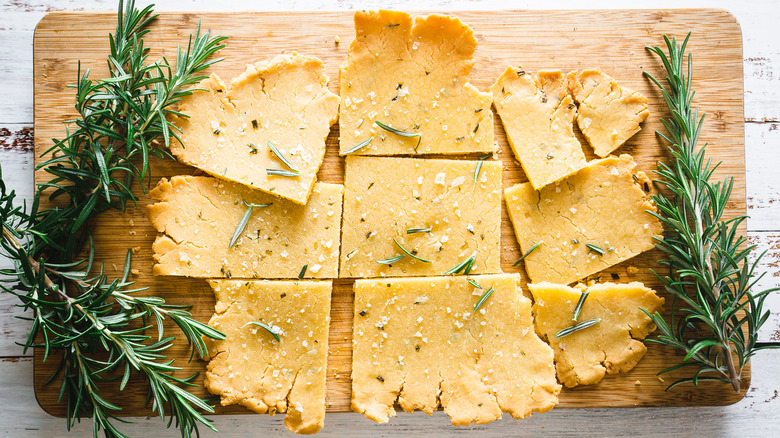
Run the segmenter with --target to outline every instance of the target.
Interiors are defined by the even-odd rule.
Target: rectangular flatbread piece
[[[395,415],[394,402],[408,412],[420,410],[430,414],[441,405],[454,425],[484,424],[500,418],[503,411],[517,418],[525,418],[533,412],[546,412],[554,407],[561,386],[556,383],[552,349],[536,335],[531,314],[531,301],[522,293],[519,275],[500,275],[361,280],[355,282],[352,384],[352,409],[377,422],[386,422]],[[478,309],[474,308],[486,291],[492,291]]]
[[[343,185],[316,183],[307,206],[300,205],[239,184],[208,177],[188,176],[174,176],[170,180],[164,179],[150,192],[150,197],[158,202],[147,206],[147,216],[160,234],[153,243],[154,274],[210,278],[297,278],[304,265],[308,265],[305,274],[305,278],[334,278],[338,273],[341,210],[343,194]],[[232,238],[248,210],[247,203],[254,205],[244,228],[230,248]]]
[[[227,339],[212,341],[204,384],[209,391],[220,396],[222,405],[239,404],[259,413],[286,412],[285,425],[291,431],[303,434],[316,433],[324,425],[330,302],[332,285],[330,281],[212,280],[208,282],[217,298],[215,312],[208,324],[225,334]]]
[[[662,230],[661,221],[647,211],[657,211],[655,206],[644,191],[643,186],[649,190],[649,181],[644,173],[635,169],[636,164],[629,155],[593,160],[589,165],[570,177],[536,190],[527,182],[505,189],[505,199],[515,234],[523,252],[527,252],[538,243],[542,243],[524,259],[526,271],[533,282],[545,281],[568,284],[628,259],[654,247],[654,237],[660,237]]]
[[[501,163],[497,161],[440,160],[386,157],[356,157],[348,156],[346,162],[345,196],[340,277],[428,276],[440,275],[476,254],[471,273],[500,273],[500,251]],[[422,261],[404,253],[403,249],[429,262]],[[476,183],[473,178],[480,162],[481,166]],[[386,262],[402,256],[397,262]]]
[[[453,17],[438,15],[415,17],[403,12],[383,11],[357,11],[354,16],[356,38],[350,46],[349,54],[340,71],[340,151],[342,155],[371,138],[371,142],[353,153],[361,155],[395,155],[494,152],[497,148],[494,140],[490,93],[480,92],[468,82],[477,42],[470,27]],[[419,136],[402,136],[381,128],[377,121],[393,128]]]

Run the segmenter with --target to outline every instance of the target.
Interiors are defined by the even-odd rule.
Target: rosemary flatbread
[[[538,191],[527,182],[505,189],[505,199],[516,237],[523,252],[539,244],[524,260],[527,273],[533,282],[547,281],[568,284],[635,256],[654,247],[654,238],[662,233],[661,221],[647,211],[656,211],[656,207],[648,198],[643,188],[649,189],[649,181],[644,173],[635,171],[636,164],[629,155],[593,160],[588,166],[563,180],[544,187]]]
[[[598,156],[605,157],[642,129],[639,125],[649,116],[648,101],[644,95],[620,85],[611,77],[597,70],[572,71],[567,76],[568,87],[579,107],[579,113],[577,117],[578,126],[589,142]]]
[[[330,300],[332,287],[331,281],[277,281],[213,280],[209,283],[216,297],[215,313],[209,321],[209,325],[225,334],[227,339],[212,341],[209,349],[211,353],[203,386],[220,397],[222,405],[239,404],[259,413],[286,412],[285,425],[291,431],[304,434],[316,433],[324,424]]]
[[[466,161],[381,157],[350,157],[346,158],[345,196],[340,277],[419,276],[440,275],[476,254],[473,266],[461,269],[462,273],[500,273],[500,243],[501,163],[497,161]],[[476,180],[477,166],[480,167]]]
[[[538,189],[548,184],[559,180],[588,165],[580,142],[573,132],[573,123],[578,111],[567,88],[561,71],[542,71],[535,76],[520,68],[508,67],[491,88],[495,106],[503,125],[514,154],[520,162],[526,175],[534,188]]]
[[[556,383],[552,349],[535,334],[531,312],[531,301],[522,294],[519,275],[502,275],[359,280],[355,284],[352,384],[352,409],[377,422],[386,422],[395,415],[394,402],[406,411],[421,410],[430,414],[441,405],[454,425],[483,424],[500,418],[503,411],[517,418],[525,418],[533,412],[546,412],[554,407],[561,387]],[[490,291],[485,300],[481,296]]]
[[[317,182],[307,205],[303,206],[239,184],[208,177],[174,176],[169,180],[163,178],[150,193],[150,197],[158,202],[147,206],[147,214],[154,227],[161,233],[153,244],[154,274],[214,278],[296,278],[306,264],[305,278],[331,278],[337,276],[339,252],[341,210],[344,186]],[[254,205],[245,223],[244,218],[249,208],[246,203]],[[238,236],[233,235],[240,229]]]
[[[182,131],[180,135],[182,143],[171,142],[171,152],[179,161],[199,168],[217,177],[236,182],[289,199],[300,204],[306,204],[325,154],[325,140],[338,115],[338,97],[326,89],[328,80],[322,63],[318,58],[292,53],[251,65],[227,87],[216,74],[198,84],[199,90],[180,101],[179,110],[191,117],[176,118],[174,122]]]
[[[646,353],[646,347],[641,341],[656,328],[643,309],[653,314],[661,309],[665,299],[657,297],[654,291],[637,282],[626,284],[603,283],[587,287],[580,285],[576,288],[544,282],[537,284],[528,284],[534,298],[533,312],[537,330],[540,336],[548,341],[554,350],[558,380],[567,387],[599,383],[606,374],[630,371]],[[601,320],[591,326],[565,335],[561,331],[580,323],[594,320]],[[577,320],[573,321],[573,314],[583,294],[587,293]]]
[[[348,56],[340,70],[340,151],[342,155],[371,139],[370,143],[353,153],[364,155],[394,155],[490,152],[498,149],[494,141],[490,94],[480,92],[467,81],[474,62],[472,58],[477,44],[472,29],[454,17],[435,15],[413,18],[407,13],[388,11],[357,11],[354,16],[356,38],[350,46]],[[409,134],[400,135],[381,128],[377,122]]]

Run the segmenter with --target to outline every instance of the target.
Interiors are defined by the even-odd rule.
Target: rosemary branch
[[[652,197],[660,213],[651,212],[663,222],[665,229],[664,237],[655,244],[667,257],[658,262],[669,268],[669,275],[663,276],[656,273],[673,299],[669,323],[658,313],[650,316],[661,332],[657,338],[649,340],[681,350],[685,355],[682,363],[664,370],[659,374],[682,368],[692,368],[692,375],[673,382],[668,389],[680,384],[704,381],[718,381],[729,383],[735,391],[740,391],[743,369],[756,352],[767,347],[756,345],[759,330],[770,314],[762,307],[768,295],[780,287],[757,292],[752,290],[764,274],[757,275],[756,270],[763,253],[751,260],[754,245],[746,245],[746,238],[738,234],[738,227],[747,219],[744,215],[729,219],[722,219],[735,182],[731,176],[717,182],[711,181],[714,172],[720,163],[714,164],[705,155],[705,145],[696,148],[705,116],[691,106],[694,94],[691,88],[693,67],[691,54],[684,55],[690,32],[679,46],[675,38],[664,37],[668,54],[658,47],[647,48],[662,61],[667,76],[665,86],[649,73],[644,73],[661,91],[672,117],[661,120],[667,133],[656,132],[668,143],[672,159],[670,163],[658,163],[658,181],[667,191]]]
[[[149,157],[167,158],[170,141],[179,141],[177,128],[168,121],[168,115],[183,116],[171,107],[192,91],[185,88],[205,78],[197,74],[221,59],[210,59],[225,38],[198,32],[177,53],[175,67],[165,59],[147,64],[148,51],[142,38],[149,32],[147,25],[155,19],[150,6],[138,10],[132,0],[125,4],[119,1],[116,32],[109,36],[108,79],[93,80],[79,67],[78,82],[75,86],[77,119],[71,120],[64,139],[53,139],[53,146],[44,153],[53,156],[35,168],[52,176],[49,181],[38,184],[30,209],[20,206],[13,191],[7,190],[0,168],[0,220],[3,232],[0,241],[0,255],[13,260],[14,267],[0,270],[0,291],[17,296],[23,308],[30,312],[31,329],[22,347],[43,349],[45,362],[55,354],[60,363],[46,384],[60,380],[59,398],[66,406],[68,430],[84,416],[92,419],[94,436],[125,437],[115,426],[115,421],[126,422],[114,416],[123,408],[101,397],[101,389],[120,376],[119,389],[123,391],[134,374],[147,382],[152,408],[164,420],[169,415],[168,427],[175,422],[184,438],[198,433],[198,423],[215,429],[201,411],[214,412],[206,402],[184,390],[196,376],[176,377],[172,374],[179,369],[164,354],[175,338],[164,334],[164,319],[175,322],[191,346],[191,354],[206,355],[205,337],[224,340],[224,334],[193,318],[185,306],[167,304],[163,298],[136,295],[144,289],[134,288],[130,276],[131,251],[127,253],[122,277],[111,280],[94,261],[95,248],[87,224],[91,218],[111,208],[124,211],[127,203],[136,204],[137,196],[130,190],[134,181],[144,190],[150,184]],[[42,201],[48,198],[53,207],[43,208]],[[156,337],[145,333],[154,328]],[[87,251],[85,259],[77,255]]]

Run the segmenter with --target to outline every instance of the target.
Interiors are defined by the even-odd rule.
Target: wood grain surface
[[[663,78],[661,63],[644,49],[648,45],[662,44],[661,34],[682,35],[690,30],[695,34],[688,47],[696,54],[694,88],[698,91],[694,103],[709,114],[702,133],[702,141],[712,141],[708,155],[724,162],[717,175],[733,174],[736,185],[727,210],[730,216],[745,214],[742,36],[739,25],[729,13],[717,10],[515,11],[451,12],[472,27],[479,42],[471,83],[485,91],[507,65],[521,65],[526,70],[600,68],[623,84],[649,96],[651,115],[640,132],[617,152],[633,154],[640,169],[649,173],[669,155],[653,131],[661,127],[658,117],[667,115],[659,93],[642,74],[643,70]],[[176,48],[201,20],[203,28],[215,34],[232,35],[221,55],[227,58],[213,68],[225,81],[242,72],[246,64],[295,50],[324,60],[332,91],[337,92],[338,69],[354,36],[351,11],[332,12],[162,13],[147,39],[152,59],[164,55],[173,60]],[[36,28],[34,44],[35,139],[36,163],[53,138],[65,134],[61,121],[74,115],[72,90],[64,87],[75,82],[78,58],[97,78],[104,74],[109,32],[113,31],[115,15],[96,13],[55,13],[47,15]],[[666,384],[682,374],[668,374],[659,379],[655,373],[682,360],[673,351],[649,343],[647,356],[629,373],[608,376],[598,385],[562,391],[558,407],[605,407],[723,405],[739,401],[749,385],[749,369],[740,394],[721,384],[677,388],[665,393]],[[92,223],[98,259],[106,262],[107,273],[119,275],[127,249],[141,247],[132,264],[142,273],[134,278],[139,285],[175,304],[193,304],[193,314],[206,322],[213,312],[214,298],[203,280],[152,277],[151,244],[157,234],[146,219],[143,206],[150,200],[142,194],[140,207],[125,214],[107,212]],[[351,348],[352,296],[350,280],[335,280],[331,317],[327,404],[329,412],[349,411]],[[661,254],[653,250],[601,273],[606,280],[619,276],[619,281],[642,281],[652,288],[660,288],[650,271]],[[64,408],[56,403],[58,385],[41,386],[56,366],[56,358],[44,363],[37,351],[35,359],[35,384],[37,400],[47,412],[63,416]],[[329,137],[325,162],[318,176],[320,181],[343,183],[343,160],[337,156],[338,127],[334,127]],[[494,128],[504,166],[504,187],[527,180],[514,159],[498,120]],[[519,252],[506,211],[502,205],[502,266],[505,272],[523,272],[522,267],[511,267]],[[205,363],[197,360],[188,363],[187,345],[179,341],[169,354],[177,358],[181,376],[205,369]],[[172,162],[154,161],[152,168],[152,181],[177,174],[192,174],[194,169]],[[121,414],[138,416],[151,414],[144,406],[145,392],[141,384],[126,389],[121,397],[138,401],[135,408],[123,410]],[[218,413],[250,412],[239,407],[216,408]],[[630,265],[640,269],[632,276],[626,272]],[[201,396],[209,396],[201,387],[193,391]],[[595,158],[590,149],[585,148],[589,159]],[[47,178],[39,171],[36,182]]]

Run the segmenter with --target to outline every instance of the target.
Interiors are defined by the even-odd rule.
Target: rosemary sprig
[[[578,318],[581,312],[583,306],[585,302],[589,295],[589,292],[584,292],[583,294],[582,292],[580,297],[573,313],[573,317],[572,320],[576,321]]]
[[[292,163],[277,149],[273,143],[269,140],[267,143],[270,149],[275,156],[286,166],[292,171],[300,174],[300,170]]]
[[[249,325],[254,325],[260,327],[264,329],[273,336],[276,341],[279,342],[281,341],[281,337],[279,335],[272,327],[265,323],[258,321],[251,321],[247,323],[241,328],[248,326]]]
[[[392,240],[401,251],[408,256],[425,263],[431,263],[431,261],[426,259],[424,259],[411,252],[410,252],[403,247],[394,237]]]
[[[374,261],[377,263],[382,264],[386,264],[388,265],[399,261],[406,257],[404,256],[406,255],[399,255],[391,257],[385,259],[377,260]]]
[[[433,229],[431,227],[428,227],[424,228],[410,228],[406,230],[406,234],[425,233],[429,232]]]
[[[681,384],[715,380],[730,384],[735,391],[740,391],[743,369],[756,352],[767,347],[756,345],[759,330],[770,314],[762,307],[768,295],[780,287],[757,292],[751,291],[763,275],[755,273],[764,252],[750,261],[755,245],[746,245],[746,239],[738,234],[738,229],[747,217],[743,215],[724,221],[723,216],[735,182],[731,176],[717,182],[710,181],[718,165],[705,158],[705,145],[696,148],[705,116],[691,106],[694,92],[691,88],[693,67],[691,54],[684,55],[690,32],[679,46],[675,38],[664,37],[668,55],[660,47],[647,48],[662,61],[666,74],[666,87],[646,71],[646,76],[660,89],[671,115],[670,119],[661,119],[667,133],[657,133],[669,143],[672,162],[658,164],[659,183],[668,191],[652,197],[660,213],[651,212],[663,222],[665,229],[664,237],[655,244],[668,257],[658,262],[669,268],[669,276],[657,275],[673,298],[670,318],[668,324],[659,313],[649,315],[661,332],[657,338],[649,340],[681,350],[685,355],[682,363],[662,371],[662,373],[685,367],[692,368],[692,376],[675,381],[668,388]]]
[[[361,142],[355,146],[344,152],[344,155],[350,154],[355,152],[365,147],[369,144],[370,144],[373,139],[373,137],[371,137]]]
[[[228,248],[232,248],[245,229],[247,225],[252,213],[254,208],[262,208],[267,207],[272,205],[272,203],[264,204],[253,204],[242,201],[247,208],[238,224],[236,229],[233,234],[229,243]]]
[[[206,78],[198,73],[221,60],[209,58],[221,48],[224,37],[212,37],[198,29],[185,48],[178,49],[174,67],[165,58],[149,64],[143,38],[154,16],[150,6],[139,10],[132,1],[119,2],[116,32],[109,36],[108,79],[93,80],[79,67],[78,82],[75,86],[77,118],[68,122],[75,126],[61,139],[53,139],[53,146],[43,154],[53,157],[36,167],[53,179],[38,185],[29,210],[16,204],[14,191],[7,191],[0,172],[0,220],[2,224],[0,255],[15,261],[12,268],[0,270],[0,290],[18,297],[33,323],[23,349],[41,348],[46,361],[55,356],[60,363],[48,382],[60,382],[60,401],[66,405],[66,425],[68,429],[83,417],[92,418],[94,436],[125,437],[115,426],[120,407],[103,399],[101,389],[118,380],[122,391],[134,374],[147,382],[152,408],[164,419],[169,414],[184,438],[198,433],[198,422],[214,430],[214,426],[200,412],[214,412],[206,402],[184,390],[196,376],[176,377],[172,374],[179,369],[164,354],[175,339],[163,332],[163,319],[168,318],[178,326],[192,347],[191,354],[206,354],[203,336],[224,340],[223,334],[192,318],[186,307],[168,304],[162,298],[141,296],[128,278],[131,272],[129,251],[122,277],[111,280],[94,260],[95,249],[86,223],[102,211],[117,209],[124,211],[128,202],[135,204],[138,198],[130,189],[136,180],[144,191],[151,182],[149,156],[167,158],[170,141],[179,141],[177,128],[166,118],[170,116],[187,117],[171,107],[193,91],[185,88]],[[41,201],[48,199],[57,204],[45,209]],[[146,335],[147,329],[156,329],[157,336]],[[85,259],[77,256],[86,251]]]
[[[561,338],[582,330],[601,322],[601,318],[597,318],[593,319],[587,320],[563,329],[554,335],[555,338]]]
[[[494,288],[492,286],[484,292],[474,307],[474,312],[476,312],[487,300],[492,294],[494,292]]]
[[[448,270],[443,273],[445,275],[451,275],[461,273],[459,272],[464,271],[465,275],[469,274],[474,263],[477,255],[476,250],[472,255],[458,264],[454,267]]]
[[[396,135],[409,138],[416,137],[419,139],[415,147],[415,151],[419,147],[422,138],[422,134],[418,132],[409,132],[400,130],[387,125],[375,119],[375,123],[381,128]]]
[[[513,267],[518,265],[519,263],[525,259],[534,251],[541,245],[543,244],[543,241],[539,241],[532,245],[532,247],[525,253],[512,265]]]

